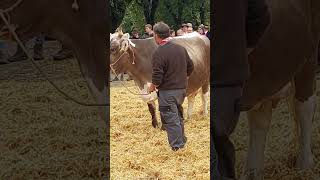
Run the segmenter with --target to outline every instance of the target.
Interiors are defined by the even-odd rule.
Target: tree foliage
[[[112,24],[111,31],[114,32],[116,28],[120,25],[123,20],[126,10],[128,6],[131,2],[133,0],[109,0],[110,12],[111,26]]]
[[[138,29],[142,34],[144,27],[146,23],[153,24],[159,21],[163,21],[176,30],[179,28],[182,23],[191,22],[195,27],[201,24],[205,24],[209,25],[210,21],[210,1],[208,0],[146,0],[110,0],[114,3],[112,7],[116,8],[112,10],[113,22],[115,22],[114,28],[118,27],[121,22],[123,29],[127,32],[131,32],[133,28]]]

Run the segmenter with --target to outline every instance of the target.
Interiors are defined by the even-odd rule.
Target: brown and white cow
[[[247,162],[244,170],[243,179],[250,179],[259,180],[263,179],[264,159],[264,152],[266,139],[272,116],[272,108],[276,107],[278,101],[282,98],[290,97],[291,108],[296,123],[299,147],[299,151],[297,155],[296,167],[303,169],[312,167],[313,163],[313,155],[311,149],[312,122],[315,111],[316,101],[315,88],[316,90],[316,78],[315,76],[317,44],[319,39],[320,28],[320,2],[316,0],[268,0],[272,17],[271,25],[262,38],[258,45],[249,55],[249,60],[251,75],[244,88],[242,100],[242,110],[248,110],[247,114],[249,122],[249,142]]]
[[[142,92],[147,92],[145,91],[146,84],[152,82],[152,64],[151,66],[152,55],[157,46],[153,38],[143,39],[129,39],[129,34],[124,34],[120,31],[110,35],[110,59],[114,70],[117,75],[126,71],[133,79]],[[202,95],[203,113],[207,115],[208,109],[207,105],[208,103],[209,86],[210,74],[210,42],[208,38],[195,33],[186,36],[173,38],[172,42],[176,43],[185,47],[194,64],[194,70],[188,81],[187,93],[188,101],[188,107],[187,118],[191,118],[195,96],[201,88]],[[156,109],[154,100],[147,102],[152,118],[152,126],[157,128],[158,124],[156,117],[155,109]]]

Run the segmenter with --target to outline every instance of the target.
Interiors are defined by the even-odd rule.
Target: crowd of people
[[[180,28],[176,31],[173,29],[170,30],[170,33],[171,37],[180,36],[182,36],[186,34],[195,32],[192,23],[183,23]],[[131,36],[132,39],[143,39],[151,37],[153,37],[154,33],[153,30],[153,26],[150,24],[146,24],[144,29],[146,30],[142,36],[139,35],[139,31],[137,29],[133,29]],[[197,32],[202,35],[206,35],[210,40],[211,38],[211,34],[209,31],[209,26],[201,24],[201,25],[198,26],[196,32]]]

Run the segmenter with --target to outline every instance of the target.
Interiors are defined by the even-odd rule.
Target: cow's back
[[[171,41],[182,46],[186,49],[188,53],[194,64],[194,70],[190,77],[188,82],[187,95],[191,93],[196,91],[204,85],[209,85],[210,75],[210,42],[208,38],[204,36],[198,36],[194,37],[181,37],[175,38]]]

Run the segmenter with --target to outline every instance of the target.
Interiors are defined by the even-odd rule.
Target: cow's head
[[[112,70],[114,70],[116,74],[125,72],[126,69],[132,64],[134,64],[134,56],[133,49],[135,45],[130,41],[130,35],[127,33],[124,34],[121,29],[118,29],[114,34],[110,34],[110,63]]]

